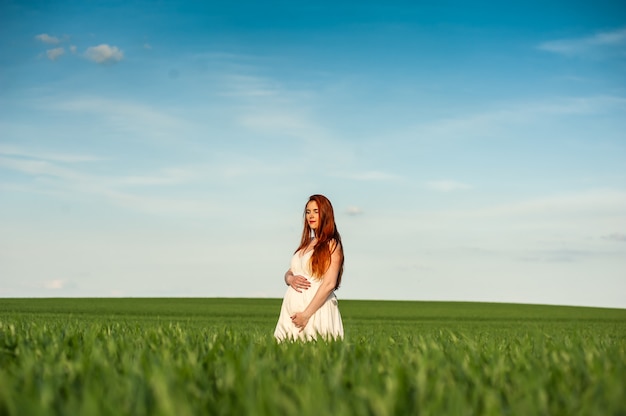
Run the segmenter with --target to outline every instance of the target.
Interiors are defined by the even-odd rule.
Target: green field
[[[626,310],[528,305],[435,302],[339,301],[346,332],[345,341],[277,344],[272,337],[281,302],[275,299],[137,299],[0,299],[0,415],[199,415],[350,415],[626,415]]]

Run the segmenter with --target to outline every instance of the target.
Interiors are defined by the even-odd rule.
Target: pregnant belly
[[[302,312],[309,304],[315,295],[319,287],[319,281],[315,281],[314,279],[309,279],[311,285],[308,290],[303,290],[299,293],[292,288],[289,288],[286,295],[285,300],[286,305],[288,313],[291,315],[297,312]]]

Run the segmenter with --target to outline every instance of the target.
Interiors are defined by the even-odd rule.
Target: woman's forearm
[[[308,317],[312,316],[324,303],[335,288],[339,274],[343,256],[341,248],[340,246],[331,254],[331,263],[329,268],[323,276],[322,282],[312,300],[303,312]]]
[[[284,280],[287,286],[288,286],[292,283],[290,283],[290,279],[293,275],[293,273],[290,268],[285,274],[284,276]]]
[[[319,287],[316,293],[311,301],[307,307],[303,312],[307,317],[311,316],[324,304],[328,297],[334,290],[334,284],[323,282]]]

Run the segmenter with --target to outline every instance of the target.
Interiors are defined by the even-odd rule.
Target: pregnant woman
[[[285,282],[289,286],[284,297],[274,336],[278,341],[291,340],[311,341],[320,336],[326,339],[343,338],[343,326],[337,300],[334,291],[339,287],[343,271],[344,256],[340,235],[335,224],[333,208],[330,201],[324,195],[312,195],[305,206],[304,225],[301,241],[291,260],[291,265],[285,276]]]

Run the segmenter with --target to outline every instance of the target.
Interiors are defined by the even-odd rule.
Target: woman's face
[[[311,229],[315,230],[318,228],[320,220],[318,205],[316,201],[309,201],[306,206],[305,216],[306,220],[309,225]]]

